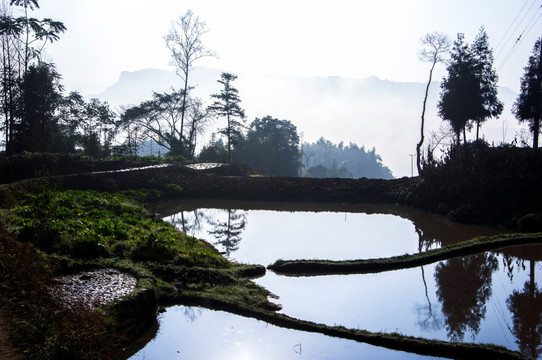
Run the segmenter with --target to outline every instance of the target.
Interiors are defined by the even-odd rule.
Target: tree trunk
[[[422,170],[421,163],[421,150],[424,140],[424,127],[426,106],[428,95],[428,93],[432,78],[432,74],[437,61],[435,57],[429,75],[429,79],[426,87],[421,116],[420,140],[416,147],[416,154],[417,158],[416,166],[417,164],[418,175],[420,175]]]
[[[541,105],[542,91],[541,87],[542,85],[542,37],[541,37],[540,51],[538,67],[538,72],[536,82],[536,88],[539,93],[535,98],[535,130],[533,134],[533,147],[536,155],[538,155],[538,143],[540,123],[542,115],[542,103]]]
[[[231,163],[231,131],[230,120],[230,116],[228,113],[227,118],[227,128],[228,146],[228,163]]]
[[[540,119],[539,116],[536,120],[535,118],[535,125],[534,127],[535,129],[533,133],[533,148],[536,155],[538,154],[539,133],[540,123]]]
[[[183,151],[183,138],[184,120],[185,116],[187,99],[188,85],[188,67],[184,73],[184,84],[183,97],[181,111],[181,123],[180,132],[179,147],[180,155],[182,155]]]

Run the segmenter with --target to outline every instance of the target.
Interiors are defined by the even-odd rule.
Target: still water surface
[[[300,319],[373,331],[393,332],[432,339],[498,344],[513,350],[519,350],[531,357],[539,357],[542,335],[542,298],[536,283],[542,271],[538,262],[542,257],[540,246],[530,246],[454,259],[416,268],[375,274],[304,277],[284,277],[270,272],[255,281],[277,295],[283,313]],[[200,201],[174,204],[168,203],[157,209],[165,218],[189,234],[208,241],[231,258],[239,262],[268,265],[279,259],[354,259],[384,257],[417,252],[468,239],[478,235],[490,235],[500,232],[492,228],[456,224],[420,211],[389,205],[299,204]],[[281,328],[231,314],[194,307],[173,306],[160,316],[160,329],[155,339],[135,355],[133,359],[245,359],[338,359],[361,358],[390,359],[424,358],[417,355],[398,352],[355,342]]]

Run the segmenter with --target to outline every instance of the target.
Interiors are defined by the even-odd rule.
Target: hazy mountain
[[[415,154],[415,146],[419,139],[421,109],[426,84],[395,82],[372,77],[361,79],[334,77],[254,76],[238,73],[238,78],[233,84],[238,90],[249,123],[256,117],[260,118],[269,115],[276,118],[290,120],[298,129],[303,141],[314,142],[322,136],[335,143],[343,142],[347,144],[353,142],[368,149],[375,148],[377,153],[381,155],[384,165],[388,166],[396,177],[411,175],[411,154]],[[162,92],[180,88],[181,81],[174,71],[149,69],[133,72],[122,72],[117,83],[95,96],[110,103],[114,109],[150,99],[153,91]],[[499,88],[499,97],[506,105],[501,119],[490,119],[482,128],[482,133],[486,140],[497,144],[503,141],[511,141],[520,129],[510,110],[517,95],[511,89]],[[198,67],[191,74],[190,84],[195,87],[193,93],[207,103],[211,103],[210,94],[220,92],[220,85],[216,82],[220,78],[221,70]],[[439,83],[435,82],[431,85],[426,114],[426,140],[430,131],[438,129],[442,121],[437,115],[437,103],[440,91]],[[224,125],[222,119],[216,119],[214,127],[202,141],[209,141],[211,132]]]
[[[153,92],[169,92],[172,88],[179,89],[183,86],[183,82],[173,69],[172,71],[157,69],[147,69],[133,72],[125,71],[121,73],[117,82],[107,88],[102,93],[89,96],[99,98],[108,101],[114,108],[122,106],[134,105],[151,98]],[[198,84],[211,84],[214,91],[216,80],[220,77],[221,71],[205,68],[196,68],[191,75],[191,84],[200,91],[201,86]]]

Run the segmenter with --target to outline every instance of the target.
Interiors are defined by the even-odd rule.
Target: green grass
[[[49,254],[67,255],[72,257],[84,259],[106,258],[111,257],[136,261],[155,261],[228,267],[229,263],[211,247],[178,231],[174,226],[157,218],[149,217],[144,208],[126,195],[122,194],[99,193],[92,191],[74,191],[56,192],[48,190],[37,195],[32,195],[27,203],[14,209],[9,216],[10,229],[17,237],[18,241],[28,241],[41,250]]]

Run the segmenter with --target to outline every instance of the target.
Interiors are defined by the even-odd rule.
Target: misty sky
[[[269,74],[315,76],[337,76],[359,78],[373,76],[394,81],[426,82],[428,65],[418,60],[419,39],[426,33],[436,31],[444,32],[454,39],[459,31],[464,33],[468,42],[472,42],[480,27],[484,25],[496,54],[496,68],[500,67],[521,32],[525,30],[521,41],[499,72],[501,85],[517,90],[522,72],[537,36],[541,35],[542,0],[407,0],[369,1],[335,0],[331,1],[303,0],[246,1],[240,0],[113,0],[40,0],[41,9],[33,14],[38,17],[49,17],[64,22],[68,29],[59,42],[48,47],[48,52],[60,71],[69,90],[77,89],[84,94],[95,93],[116,82],[121,71],[133,71],[148,68],[167,68],[171,59],[162,39],[172,21],[190,9],[206,23],[210,31],[204,38],[206,45],[217,52],[219,58],[202,60],[199,64],[239,74]],[[445,72],[441,66],[436,78],[441,79]],[[504,37],[509,27],[512,37],[504,47],[509,36]]]
[[[271,1],[239,0],[41,0],[41,9],[31,15],[37,17],[48,17],[64,22],[68,30],[57,43],[47,46],[48,60],[56,63],[67,91],[77,90],[84,95],[96,95],[117,82],[122,71],[136,71],[151,68],[174,70],[163,38],[173,22],[190,9],[205,22],[210,31],[202,38],[207,47],[216,51],[219,57],[202,59],[197,65],[237,74],[241,98],[249,121],[267,114],[292,121],[304,135],[304,141],[314,142],[322,135],[334,142],[354,142],[369,149],[373,147],[397,177],[411,174],[410,154],[415,153],[415,145],[419,139],[419,116],[423,95],[421,91],[408,111],[390,103],[367,103],[368,99],[353,99],[346,88],[343,99],[329,98],[325,103],[306,98],[312,92],[294,93],[294,88],[287,89],[279,82],[260,81],[271,76],[292,75],[314,77],[339,76],[345,78],[362,79],[372,76],[397,82],[427,83],[430,64],[419,61],[417,55],[423,34],[437,31],[448,34],[453,41],[458,32],[464,33],[467,42],[472,43],[481,26],[485,26],[495,57],[495,66],[500,78],[499,85],[518,91],[521,77],[537,37],[542,35],[542,0],[390,0],[386,1],[338,0],[277,0]],[[505,140],[510,142],[519,132],[519,126],[510,111],[513,100],[509,100],[500,119],[490,120],[482,129],[482,134],[490,143]],[[436,115],[436,99],[426,115],[427,131],[438,128],[443,121]],[[445,65],[437,67],[433,80],[440,81],[445,74]]]

